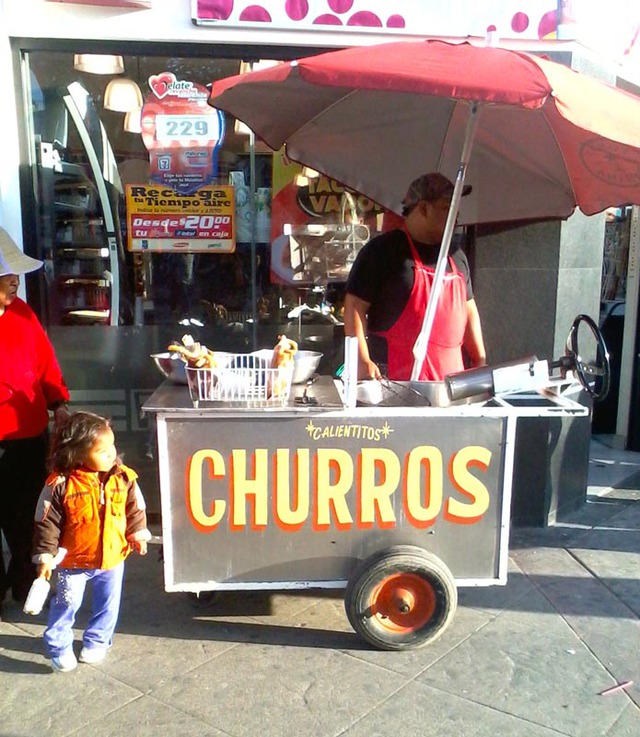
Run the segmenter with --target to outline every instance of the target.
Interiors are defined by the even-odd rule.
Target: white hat
[[[39,269],[43,264],[43,262],[26,255],[20,250],[4,228],[0,227],[0,276],[4,276],[10,274],[25,274]]]

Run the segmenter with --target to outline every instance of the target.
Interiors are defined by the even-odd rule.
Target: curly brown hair
[[[53,438],[49,460],[49,470],[56,473],[67,474],[84,464],[86,458],[92,447],[111,425],[109,420],[96,414],[83,411],[72,413],[68,418],[59,428]]]

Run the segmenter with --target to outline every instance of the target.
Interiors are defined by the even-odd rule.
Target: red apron
[[[419,375],[420,381],[440,381],[447,375],[464,369],[461,347],[463,343],[467,319],[467,296],[464,278],[450,257],[451,272],[446,272],[429,339],[427,354]],[[408,301],[398,320],[387,330],[373,333],[387,339],[388,352],[388,379],[410,381],[414,362],[413,347],[421,328],[427,304],[431,294],[435,270],[426,266],[421,260],[410,234],[404,229],[415,264],[414,284]]]

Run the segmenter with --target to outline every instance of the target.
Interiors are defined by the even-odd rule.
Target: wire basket
[[[268,358],[263,353],[245,354],[226,354],[225,365],[214,368],[186,368],[187,379],[191,400],[196,408],[212,403],[223,403],[227,406],[258,407],[285,405],[289,399],[294,369],[293,365],[277,368],[270,367],[271,350]]]

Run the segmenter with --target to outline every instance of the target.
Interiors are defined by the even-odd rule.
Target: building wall
[[[18,115],[16,108],[16,100],[10,42],[0,17],[0,99],[2,99],[2,114],[0,118],[0,139],[4,143],[0,148],[0,224],[21,244],[21,217],[19,177]]]
[[[598,320],[604,232],[604,215],[588,217],[576,212],[567,222],[553,221],[533,224],[491,233],[488,229],[479,231],[475,255],[474,289],[482,319],[489,361],[495,363],[530,355],[552,360],[564,354],[565,341],[574,318],[583,312]]]
[[[491,232],[490,228],[480,229],[475,256],[475,292],[482,318],[490,363],[536,354],[538,358],[553,360],[564,354],[566,337],[577,314],[585,313],[599,322],[605,218],[604,213],[588,217],[578,211],[566,221],[551,221]],[[608,83],[615,83],[615,78],[610,69],[581,54],[575,53],[570,56],[571,68]]]
[[[543,223],[480,236],[477,248],[475,286],[486,335],[490,361],[498,361],[531,353],[550,358],[560,355],[572,319],[579,311],[598,316],[604,220],[601,215],[589,219],[577,213],[566,223]],[[30,0],[0,0],[0,89],[4,102],[0,131],[4,144],[0,149],[0,220],[20,244],[22,216],[20,198],[18,120],[20,115],[15,106],[14,81],[9,38],[24,38],[98,40],[133,40],[168,41],[180,44],[231,44],[310,45],[370,44],[390,39],[383,33],[344,34],[327,32],[319,33],[271,29],[197,28],[191,23],[188,0],[154,0],[153,9],[133,10]],[[573,57],[572,66],[601,79],[615,80],[615,72],[596,63],[591,55],[585,52]],[[571,48],[571,44],[555,42],[554,50]],[[81,50],[93,50],[90,43]]]

